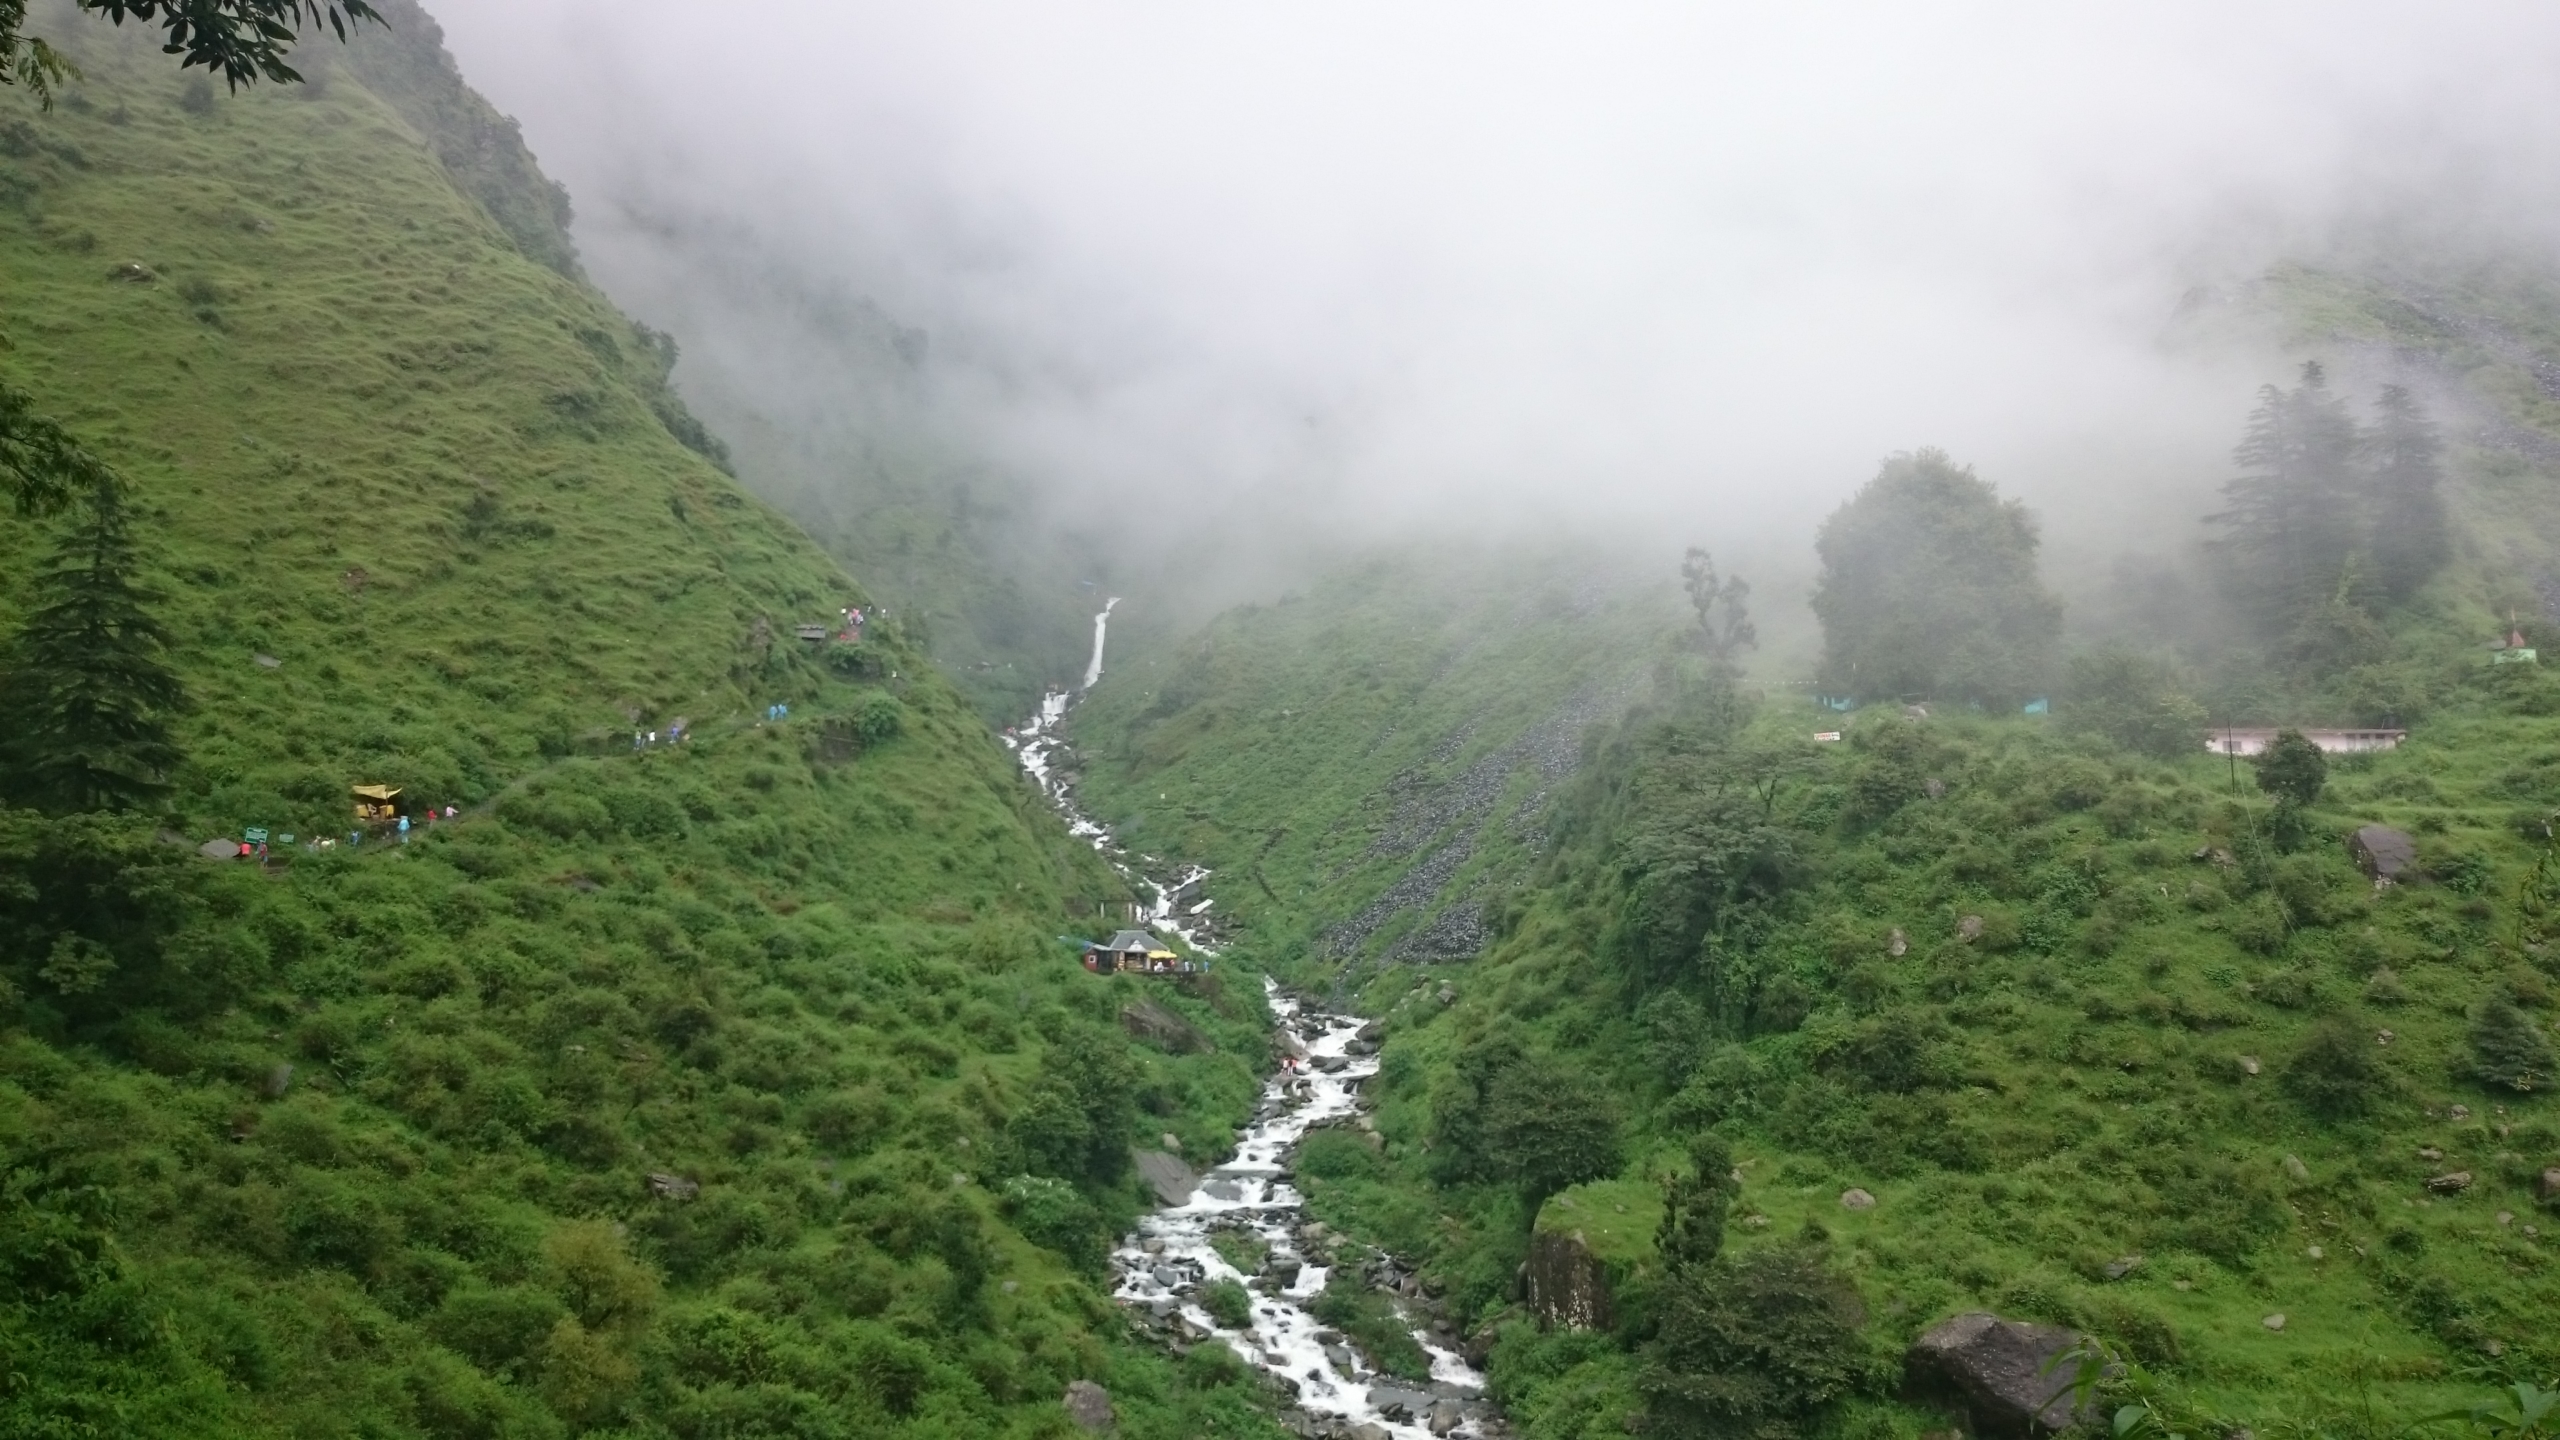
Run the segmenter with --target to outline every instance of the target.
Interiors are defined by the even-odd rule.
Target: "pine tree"
[[[166,789],[165,773],[180,759],[169,722],[185,703],[180,683],[166,661],[167,633],[146,607],[154,597],[136,582],[139,559],[130,532],[128,502],[118,485],[101,484],[55,546],[51,562],[35,581],[36,602],[5,657],[0,676],[0,716],[5,716],[5,784],[15,800],[57,813],[139,807]]]
[[[2341,581],[2364,538],[2360,514],[2364,485],[2357,468],[2366,440],[2345,405],[2329,392],[2323,368],[2315,361],[2303,365],[2300,385],[2290,391],[2266,385],[2234,457],[2244,473],[2223,486],[2228,507],[2208,520],[2228,528],[2215,547],[2224,558],[2226,584],[2270,638],[2288,639],[2336,599]]]
[[[2475,1074],[2483,1081],[2524,1093],[2550,1085],[2560,1067],[2552,1046],[2531,1017],[2504,997],[2492,996],[2473,1015],[2470,1037],[2475,1057]]]
[[[119,484],[113,473],[57,423],[39,413],[30,395],[0,381],[0,491],[22,516],[52,515],[69,507],[79,495]],[[7,348],[6,337],[0,335],[0,349]]]
[[[2440,493],[2442,441],[2433,423],[2405,386],[2385,386],[2375,403],[2379,418],[2370,438],[2369,515],[2374,581],[2383,598],[2395,604],[2407,600],[2447,559],[2449,547],[2444,503]]]

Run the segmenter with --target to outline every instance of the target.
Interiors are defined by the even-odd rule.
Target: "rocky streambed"
[[[1298,1063],[1272,1076],[1232,1158],[1199,1175],[1165,1151],[1140,1154],[1141,1169],[1166,1203],[1126,1237],[1112,1257],[1115,1293],[1137,1327],[1178,1352],[1203,1344],[1227,1345],[1286,1402],[1280,1418],[1302,1440],[1414,1440],[1451,1435],[1500,1440],[1511,1432],[1483,1396],[1483,1377],[1459,1352],[1435,1301],[1398,1261],[1308,1220],[1292,1178],[1297,1147],[1313,1130],[1346,1125],[1374,1138],[1361,1089],[1377,1072],[1375,1037],[1358,1017],[1322,1012],[1271,988],[1281,1047]],[[1130,855],[1074,804],[1061,728],[1074,698],[1062,690],[1045,696],[1039,712],[1005,736],[1020,762],[1071,826],[1134,882],[1154,891],[1147,920],[1205,954],[1215,954],[1214,905],[1201,891],[1211,872],[1193,865],[1171,873],[1153,857]],[[1379,1291],[1405,1320],[1430,1364],[1427,1381],[1385,1374],[1346,1336],[1322,1324],[1308,1308],[1332,1286]],[[1109,1396],[1080,1381],[1066,1397],[1070,1413],[1087,1429],[1108,1426]],[[1207,1307],[1208,1293],[1221,1283],[1241,1285],[1249,1301],[1241,1324],[1227,1325]],[[1112,600],[1096,618],[1095,643],[1084,686],[1100,679]]]
[[[1187,1193],[1145,1219],[1114,1254],[1115,1294],[1139,1323],[1173,1348],[1222,1343],[1260,1371],[1288,1403],[1281,1419],[1299,1436],[1377,1440],[1456,1435],[1494,1438],[1509,1432],[1483,1395],[1483,1376],[1461,1356],[1417,1280],[1395,1261],[1306,1219],[1292,1177],[1296,1148],[1315,1129],[1364,1124],[1363,1085],[1376,1073],[1377,1061],[1359,1018],[1315,1011],[1276,991],[1271,1003],[1289,1049],[1304,1054],[1303,1068],[1274,1075],[1232,1158],[1198,1177],[1151,1172],[1161,1191]],[[1331,1286],[1382,1291],[1413,1326],[1412,1335],[1431,1363],[1428,1382],[1383,1374],[1347,1337],[1327,1327],[1307,1308]],[[1227,1324],[1211,1312],[1204,1296],[1221,1281],[1242,1285],[1249,1299],[1244,1324]],[[1229,1257],[1245,1257],[1249,1272]]]

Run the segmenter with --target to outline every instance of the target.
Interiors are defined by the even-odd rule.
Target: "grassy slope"
[[[1115,992],[1060,961],[1056,916],[1114,882],[1047,815],[959,696],[892,631],[843,673],[756,634],[863,598],[808,540],[670,437],[661,376],[628,321],[509,239],[401,115],[339,71],[326,91],[223,97],[200,115],[149,46],[84,29],[73,47],[88,77],[54,114],[0,91],[0,287],[13,348],[0,365],[138,482],[195,711],[172,821],[189,842],[245,827],[342,833],[348,783],[386,780],[472,813],[408,845],[294,854],[264,875],[118,831],[125,880],[161,897],[157,933],[117,933],[119,969],[105,990],[67,994],[41,976],[44,906],[15,896],[0,1035],[0,1144],[11,1179],[0,1217],[22,1285],[49,1225],[110,1257],[50,1300],[25,1287],[9,1311],[12,1425],[75,1413],[124,1434],[541,1435],[599,1426],[631,1433],[1048,1433],[1069,1376],[1106,1377],[1134,1434],[1248,1433],[1242,1394],[1118,1352],[1101,1292],[1014,1232],[992,1190],[1024,1163],[1008,1129],[1057,1039],[1085,1034],[1116,1054]],[[1138,1051],[1127,1095],[1197,1147],[1213,1148],[1252,1092],[1258,999],[1173,997],[1223,1048],[1184,1060]],[[896,694],[904,734],[860,753],[828,740],[828,719]],[[681,715],[700,739],[633,757],[627,734]],[[0,573],[23,578],[42,538],[24,524],[0,533]],[[1140,1202],[1107,1184],[1079,1203],[1093,1233]],[[7,816],[21,868],[58,843]],[[699,1181],[689,1204],[652,1198],[651,1171]],[[752,724],[772,700],[794,705],[788,725]]]
[[[1401,1018],[1380,1119],[1389,1158],[1319,1184],[1318,1200],[1439,1259],[1479,1318],[1500,1314],[1521,1217],[1507,1194],[1433,1192],[1421,1170],[1432,1080],[1461,1048],[1508,1028],[1589,1068],[1630,1117],[1628,1179],[1660,1175],[1688,1127],[1714,1121],[1744,1160],[1741,1243],[1783,1243],[1818,1225],[1831,1261],[1858,1280],[1883,1354],[1941,1315],[1972,1307],[2087,1326],[2158,1361],[2205,1407],[2250,1423],[2323,1412],[2366,1366],[2391,1411],[2424,1414],[2456,1398],[2442,1382],[2465,1366],[2542,1374],[2559,1361],[2542,1318],[2560,1293],[2549,1251],[2560,1215],[2534,1205],[2533,1177],[2560,1158],[2560,1115],[2546,1098],[2484,1087],[2469,1076],[2468,1013],[2491,992],[2512,992],[2549,1025],[2550,978],[2494,948],[2531,850],[2506,822],[2520,802],[2560,803],[2535,763],[2560,737],[2550,719],[2483,716],[2452,723],[2338,781],[2320,817],[2324,838],[2289,868],[2294,926],[2276,929],[2270,889],[2187,857],[2198,845],[2236,845],[2249,826],[2209,758],[2167,766],[2075,746],[2023,722],[1932,723],[1947,801],[1917,803],[1874,830],[1832,824],[1860,756],[1834,750],[1788,803],[1815,842],[1815,875],[1782,902],[1754,957],[1818,998],[1802,1024],[1740,1012],[1668,1035],[1631,1009],[1638,993],[1598,941],[1617,918],[1613,846],[1599,841],[1538,897],[1447,1006],[1390,978],[1371,990],[1371,1004]],[[2311,1024],[2334,1013],[2369,1035],[2392,1028],[2387,1092],[2369,1119],[2328,1123],[2290,1099],[2281,1079]],[[2367,820],[2413,826],[2432,859],[2477,855],[2491,867],[2476,892],[2417,886],[2371,895],[2328,834]],[[1603,1433],[1635,1398],[1614,1352],[1548,1381],[1524,1338],[1507,1377],[1523,1407],[1569,1433]],[[1995,954],[1954,934],[1965,913],[2022,922],[2023,942]],[[2479,1178],[2459,1199],[2430,1199],[2420,1182],[2459,1167]],[[2408,999],[2369,1001],[2366,977],[2387,963]],[[1882,1058],[1908,1049],[1931,1074],[1915,1082]],[[2130,1253],[2147,1257],[2133,1276],[2109,1283],[2103,1266]],[[1853,1184],[1881,1197],[1865,1214],[1837,1204]],[[1815,717],[1782,712],[1765,724],[1809,729]],[[1888,957],[1892,928],[1911,937],[1908,958]]]
[[[1121,658],[1076,712],[1084,801],[1136,849],[1212,865],[1218,905],[1266,957],[1445,959],[1473,954],[1484,908],[1518,877],[1535,838],[1527,818],[1571,764],[1585,726],[1620,709],[1638,689],[1671,615],[1662,592],[1615,583],[1590,555],[1385,555],[1340,568],[1280,603],[1231,612],[1181,644]]]
[[[1108,574],[1109,566],[1076,564],[1077,546],[1064,537],[1031,538],[1022,514],[1034,501],[1019,483],[935,451],[922,441],[899,444],[893,433],[778,425],[711,382],[708,411],[735,441],[739,472],[745,484],[798,520],[828,551],[865,576],[910,627],[922,629],[929,651],[986,719],[1009,725],[1033,713],[1046,686],[1074,680],[1090,646],[1090,613],[1102,603],[1079,580]],[[872,378],[847,365],[848,384]],[[864,337],[849,324],[851,345]],[[880,387],[895,392],[896,376]]]

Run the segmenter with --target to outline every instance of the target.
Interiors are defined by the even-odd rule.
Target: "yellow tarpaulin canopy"
[[[353,785],[350,792],[357,798],[370,800],[381,803],[389,803],[395,801],[401,793],[400,787],[377,785]]]

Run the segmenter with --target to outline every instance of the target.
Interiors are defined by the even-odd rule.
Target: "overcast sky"
[[[2543,3],[1750,4],[1194,3],[802,0],[430,0],[469,79],[511,115],[576,201],[590,268],[631,310],[676,330],[704,362],[780,378],[782,348],[687,279],[714,218],[727,256],[865,297],[932,335],[933,404],[1003,461],[1067,493],[1209,508],[1255,495],[1371,518],[1466,512],[1508,526],[1582,515],[1678,538],[1798,537],[1893,450],[1935,444],[2086,529],[2112,529],[2143,494],[2212,484],[2269,358],[2166,350],[2160,340],[2180,294],[2321,242],[2341,221],[2404,208],[2546,245],[2560,104],[2560,9]]]

